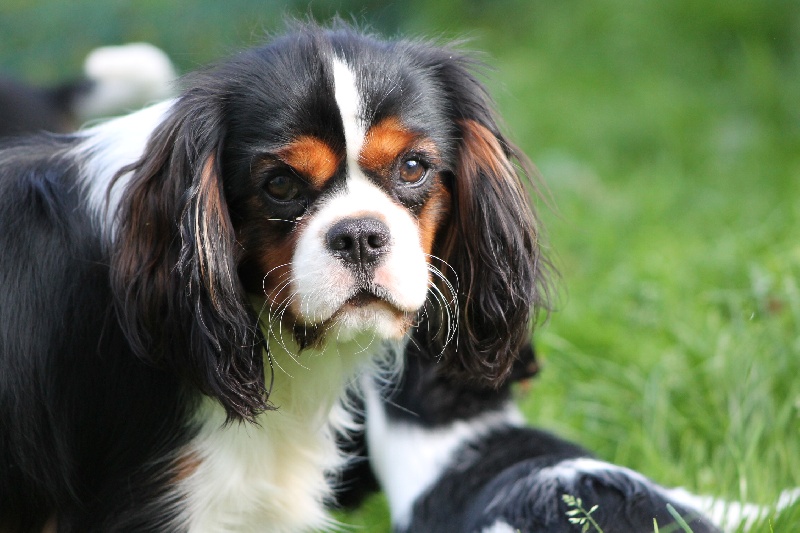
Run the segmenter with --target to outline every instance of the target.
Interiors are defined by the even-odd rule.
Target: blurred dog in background
[[[110,116],[140,108],[146,104],[164,99],[173,95],[176,72],[168,56],[158,48],[148,43],[131,43],[126,45],[101,47],[91,51],[85,59],[83,76],[51,87],[40,87],[27,84],[7,75],[0,75],[0,138],[41,131],[63,133],[72,131],[88,120]]]

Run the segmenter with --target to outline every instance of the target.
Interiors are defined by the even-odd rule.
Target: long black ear
[[[440,347],[446,359],[455,364],[454,370],[465,370],[472,376],[482,376],[497,383],[509,374],[520,347],[529,337],[533,315],[547,307],[547,261],[541,256],[539,227],[530,201],[532,190],[530,179],[533,169],[527,158],[505,138],[499,129],[492,102],[484,88],[471,72],[476,62],[452,52],[443,57],[436,68],[449,100],[456,138],[460,139],[451,188],[452,200],[449,223],[436,246],[436,255],[448,263],[440,268],[456,291],[459,315],[457,337],[445,345],[442,336],[443,327],[434,327],[429,342]]]
[[[247,301],[237,275],[237,244],[223,189],[221,173],[224,132],[220,107],[211,96],[197,90],[184,95],[171,109],[166,120],[154,133],[141,159],[127,170],[133,172],[121,203],[113,245],[112,282],[120,321],[134,350],[142,359],[172,370],[206,395],[218,399],[231,419],[240,418],[251,419],[266,408],[266,397],[262,350],[265,344],[255,315]]]

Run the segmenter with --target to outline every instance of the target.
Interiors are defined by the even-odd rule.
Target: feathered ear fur
[[[520,347],[529,338],[532,316],[547,305],[547,286],[545,275],[549,265],[540,255],[538,226],[530,201],[529,177],[533,170],[527,158],[500,133],[491,101],[483,87],[471,72],[475,65],[470,59],[453,54],[440,59],[438,73],[449,95],[452,117],[460,143],[451,185],[452,201],[449,222],[437,244],[436,254],[448,263],[440,268],[456,290],[459,315],[457,337],[445,345],[441,327],[433,327],[429,342],[440,347],[446,359],[455,364],[455,370],[465,370],[471,375],[481,375],[496,383],[508,376]]]
[[[169,368],[207,395],[220,401],[230,418],[251,419],[267,407],[262,352],[264,340],[237,276],[237,245],[223,190],[220,171],[224,130],[220,110],[209,95],[188,92],[174,105],[168,118],[153,135],[141,159],[126,171],[134,172],[121,204],[112,259],[112,282],[121,324],[137,355],[146,361]]]

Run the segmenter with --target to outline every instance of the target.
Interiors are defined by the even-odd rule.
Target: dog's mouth
[[[350,297],[344,303],[343,307],[349,306],[357,308],[362,308],[368,305],[381,302],[391,305],[391,303],[385,296],[381,296],[376,293],[377,292],[370,289],[363,288],[358,290]]]
[[[401,339],[413,325],[416,312],[404,310],[393,301],[389,293],[371,288],[361,288],[352,293],[329,317],[316,323],[307,323],[300,327],[295,326],[294,331],[296,339],[301,339],[302,346],[320,346],[329,335],[330,330],[335,327],[335,340],[340,341],[349,341],[362,332],[373,338]],[[367,337],[368,343],[373,342]]]
[[[380,275],[355,275],[348,271],[346,276],[334,269],[325,280],[305,285],[288,287],[284,299],[289,301],[286,307],[289,312],[281,314],[278,319],[285,323],[302,326],[304,331],[312,330],[321,332],[314,336],[317,342],[331,333],[337,341],[352,339],[362,333],[385,339],[400,339],[414,323],[419,309],[406,302],[403,293],[405,278],[384,273]],[[308,276],[298,275],[298,279],[305,281]]]
[[[383,307],[388,309],[397,314],[404,314],[411,311],[403,308],[397,302],[389,290],[378,285],[371,285],[358,287],[354,291],[343,303],[340,307],[340,312],[345,312],[349,309],[362,309],[371,306]]]
[[[350,334],[357,331],[371,331],[384,338],[401,338],[413,323],[414,312],[402,308],[388,290],[379,286],[370,286],[357,289],[343,303],[330,319],[330,321],[336,322],[340,328],[340,332],[346,332],[342,338],[346,338]]]

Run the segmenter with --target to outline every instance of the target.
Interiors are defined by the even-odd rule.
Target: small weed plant
[[[563,494],[562,499],[568,507],[573,508],[566,513],[570,523],[582,526],[581,529],[582,533],[587,533],[592,528],[599,533],[603,533],[601,528],[591,515],[600,507],[596,504],[587,510],[583,507],[582,499],[567,494]]]
[[[584,506],[582,499],[565,493],[562,497],[563,502],[571,509],[566,512],[569,522],[581,527],[581,533],[588,533],[592,531],[596,533],[604,533],[602,529],[592,515],[598,510],[599,506],[594,504],[588,511]],[[655,518],[653,520],[653,529],[654,533],[671,533],[679,528],[685,533],[693,533],[692,529],[685,520],[672,505],[667,504],[667,510],[676,522],[664,529],[660,529]]]

